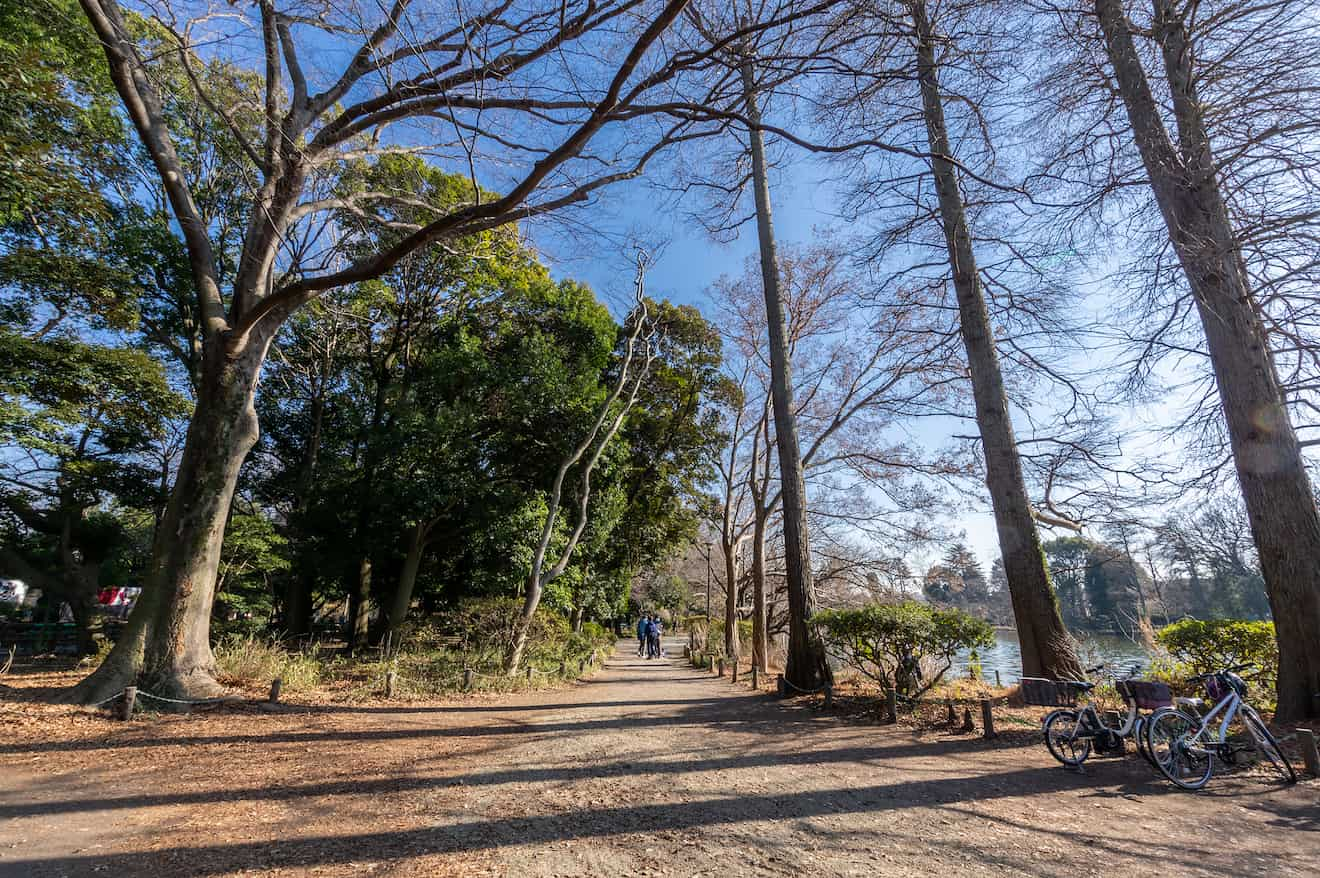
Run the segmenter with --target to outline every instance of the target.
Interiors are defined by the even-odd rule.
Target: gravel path
[[[602,671],[568,689],[423,705],[327,706],[175,717],[124,724],[93,718],[60,735],[0,742],[0,876],[193,875],[831,876],[836,875],[1320,875],[1320,787],[1313,780],[1288,790],[1249,778],[1216,779],[1209,794],[1184,794],[1155,779],[1137,758],[1096,760],[1083,775],[1060,769],[1033,736],[1011,735],[998,742],[839,720],[712,677],[677,660],[639,661],[624,644]]]

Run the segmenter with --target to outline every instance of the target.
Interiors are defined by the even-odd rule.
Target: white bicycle
[[[1147,746],[1156,767],[1172,782],[1183,789],[1194,790],[1204,787],[1214,772],[1216,762],[1236,765],[1238,753],[1253,749],[1263,754],[1288,784],[1296,782],[1296,773],[1258,712],[1245,701],[1247,685],[1237,673],[1251,665],[1240,665],[1195,677],[1204,682],[1207,694],[1214,706],[1202,717],[1174,707],[1161,708],[1153,714],[1146,726]],[[1229,739],[1229,726],[1239,714],[1252,742],[1245,744]],[[1178,699],[1194,711],[1201,699]],[[1214,731],[1217,716],[1218,730]]]
[[[1079,767],[1093,752],[1103,755],[1125,753],[1125,739],[1133,739],[1139,754],[1153,762],[1146,747],[1145,724],[1148,718],[1140,712],[1172,704],[1169,688],[1162,683],[1132,679],[1138,667],[1134,666],[1126,679],[1114,678],[1115,686],[1126,707],[1126,714],[1118,725],[1110,725],[1105,718],[1106,713],[1088,697],[1097,684],[1084,681],[1056,681],[1039,678],[1022,678],[1021,691],[1026,704],[1061,708],[1047,713],[1042,725],[1047,750],[1063,765],[1073,768]],[[1092,674],[1106,669],[1102,664],[1087,671]],[[1087,700],[1079,705],[1081,696],[1087,696]]]

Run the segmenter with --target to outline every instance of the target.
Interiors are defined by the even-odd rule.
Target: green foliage
[[[470,667],[493,670],[502,667],[503,654],[513,639],[522,610],[522,600],[513,598],[484,598],[467,600],[439,621],[439,629],[457,641]],[[557,670],[561,661],[575,661],[597,648],[613,643],[613,638],[599,625],[586,622],[580,632],[573,632],[567,618],[542,606],[536,613],[528,633],[526,662],[533,667],[548,671]]]
[[[1260,689],[1272,693],[1277,673],[1278,651],[1273,622],[1225,619],[1207,620],[1185,619],[1161,629],[1156,635],[1156,641],[1179,666],[1174,672],[1185,671],[1187,675],[1208,673],[1238,664],[1251,664],[1255,670],[1243,674]]]
[[[0,3],[0,119],[6,120],[0,132],[0,227],[20,222],[37,212],[76,215],[97,211],[102,202],[89,180],[97,167],[115,161],[111,143],[122,146],[123,131],[103,52],[78,5],[70,0],[45,0],[36,4]]]
[[[877,603],[854,609],[825,610],[813,616],[830,648],[852,668],[887,688],[892,686],[906,696],[917,697],[938,683],[949,668],[956,653],[963,649],[992,646],[993,630],[989,624],[957,609],[938,609],[916,600],[899,603]]]
[[[710,622],[706,649],[718,655],[724,655],[725,631],[725,623],[723,618],[712,618]],[[746,655],[750,652],[752,640],[752,621],[748,619],[739,619],[737,624],[740,651],[740,655]],[[704,627],[705,621],[703,616],[698,624]]]
[[[450,605],[469,597],[515,595],[524,587],[558,463],[593,421],[610,385],[622,331],[588,287],[558,280],[505,229],[413,255],[377,281],[330,294],[294,317],[281,339],[281,357],[270,364],[264,386],[282,389],[259,397],[264,449],[278,465],[265,470],[255,488],[265,504],[292,507],[289,535],[321,598],[335,601],[359,558],[372,557],[377,601],[388,606],[406,538],[418,521],[427,523],[428,542],[414,593],[425,605]],[[632,573],[688,536],[694,521],[692,508],[718,436],[704,419],[706,391],[718,370],[718,334],[692,310],[660,303],[653,306],[671,332],[631,415],[593,473],[587,528],[568,568],[545,588],[544,605],[563,614],[581,610],[603,619],[624,606]],[[416,193],[437,205],[471,198],[469,181],[431,169],[415,157],[399,156],[353,169],[340,185],[354,189]],[[575,524],[580,475],[569,474],[548,555],[557,559]],[[346,215],[356,247],[374,247],[372,226]],[[305,478],[308,453],[316,451],[314,477]]]
[[[241,632],[252,634],[269,629],[274,605],[273,580],[288,571],[291,566],[287,541],[277,530],[273,521],[259,511],[232,514],[226,529],[218,571],[216,593],[215,630],[222,633]]]

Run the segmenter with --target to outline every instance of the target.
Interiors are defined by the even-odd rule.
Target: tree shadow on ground
[[[484,715],[480,724],[423,726],[414,725],[353,729],[309,730],[272,729],[242,734],[185,734],[142,736],[133,728],[122,736],[42,741],[12,741],[0,744],[0,754],[28,755],[47,753],[247,744],[299,744],[380,742],[394,740],[497,737],[533,733],[584,734],[599,731],[685,726],[709,726],[712,730],[746,732],[774,738],[791,737],[839,720],[804,707],[780,702],[761,693],[748,692],[721,696],[659,701],[570,703],[469,711]],[[950,738],[948,743],[968,747],[1022,747],[1032,742],[1030,737],[1006,735],[992,741],[964,737]],[[566,718],[549,722],[523,721],[516,715],[533,711],[546,713],[586,711],[588,719]],[[626,715],[591,719],[590,712],[596,708],[609,709],[636,704],[637,711]],[[913,731],[902,727],[882,727],[860,723],[846,724],[858,728],[874,728],[880,736]],[[664,708],[663,713],[651,714],[646,708]],[[251,713],[255,724],[266,714]],[[391,714],[381,713],[382,721]]]
[[[1060,791],[1075,787],[1076,779],[1053,768],[1032,768],[996,774],[779,794],[730,796],[681,804],[643,804],[568,811],[561,813],[466,821],[442,826],[299,838],[286,841],[182,846],[150,851],[109,854],[90,853],[49,859],[11,860],[2,867],[14,875],[146,874],[152,872],[169,874],[178,868],[190,875],[214,875],[258,867],[266,869],[313,867],[364,861],[399,863],[420,856],[494,850],[511,846],[607,838],[623,834],[679,831],[758,821],[810,820],[815,817],[881,813]]]
[[[764,750],[729,756],[691,756],[670,760],[623,760],[615,762],[507,769],[474,773],[418,776],[390,776],[287,785],[196,790],[176,793],[148,793],[117,797],[57,799],[0,803],[0,819],[8,819],[69,813],[183,805],[205,805],[223,802],[296,800],[330,796],[360,796],[417,791],[454,786],[476,787],[511,784],[567,783],[616,776],[667,778],[685,774],[789,766],[810,766],[834,764],[883,765],[885,761],[907,757],[953,754],[958,749],[945,742],[914,742],[798,751]]]

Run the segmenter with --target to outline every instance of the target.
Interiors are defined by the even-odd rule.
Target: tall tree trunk
[[[812,690],[833,680],[822,640],[810,623],[814,603],[807,521],[806,493],[793,398],[792,368],[787,336],[785,308],[780,291],[780,281],[765,156],[753,64],[748,60],[740,69],[748,118],[759,249],[768,328],[772,402],[780,467],[786,571],[789,609],[789,646],[784,678],[800,690]]]
[[[389,630],[391,634],[396,633],[405,620],[410,609],[417,576],[427,543],[428,529],[426,522],[418,521],[410,531],[409,542],[389,617]]]
[[[346,637],[351,653],[364,648],[368,645],[370,630],[370,610],[373,564],[369,554],[364,554],[359,558],[356,575],[353,579],[346,630]]]
[[[766,626],[766,568],[765,557],[768,510],[757,508],[752,538],[752,573],[753,595],[752,638],[751,654],[753,666],[764,672],[768,671],[768,642]]]
[[[725,574],[725,593],[724,634],[724,652],[731,657],[739,656],[739,645],[736,636],[736,610],[739,572],[738,567],[738,548],[736,544],[731,550],[726,551],[724,556]],[[733,623],[729,624],[732,616]]]
[[[583,608],[579,606],[572,609],[570,613],[570,618],[571,628],[573,632],[580,632],[583,626],[585,613]]]
[[[1155,0],[1154,35],[1161,48],[1178,134],[1177,146],[1169,136],[1132,39],[1121,0],[1095,0],[1111,66],[1156,200],[1200,314],[1242,493],[1269,594],[1279,648],[1277,718],[1287,721],[1320,713],[1320,519],[1265,332],[1223,197],[1195,83],[1195,55],[1187,30],[1167,0]]]
[[[909,3],[917,37],[917,65],[929,146],[934,155],[931,165],[959,311],[961,333],[966,352],[993,511],[1019,639],[1024,675],[1079,679],[1083,672],[1072,641],[1062,621],[1030,505],[1011,421],[988,310],[974,255],[946,126],[933,38],[924,0]]]
[[[310,634],[312,626],[312,595],[315,579],[310,565],[305,558],[297,570],[290,576],[286,584],[284,599],[284,638],[290,641],[295,641]]]
[[[214,661],[209,642],[209,624],[223,534],[239,469],[258,436],[256,415],[252,402],[259,369],[269,343],[269,337],[251,338],[235,356],[218,347],[204,366],[196,407],[165,516],[153,547],[153,564],[144,581],[143,590],[116,645],[101,665],[66,696],[80,704],[98,701],[137,681],[154,693],[170,697],[193,698],[214,696],[222,690],[214,680]]]
[[[730,587],[726,588],[724,614],[724,653],[732,661],[736,662],[741,654],[741,646],[738,629],[738,618],[737,611],[739,591],[736,577],[730,579]]]
[[[96,617],[95,610],[97,603],[93,596],[80,592],[69,599],[70,607],[77,630],[77,649],[80,656],[94,655],[97,651],[93,627]]]
[[[513,637],[505,656],[505,671],[511,676],[520,666],[526,650],[531,625],[540,602],[543,589],[540,574],[534,569],[525,582],[525,591],[523,609],[517,621]]]
[[[246,353],[232,363],[217,355],[204,366],[203,382],[207,392],[199,395],[165,521],[165,552],[154,558],[156,576],[165,586],[146,642],[140,679],[144,687],[166,697],[190,698],[214,696],[222,691],[213,679],[214,661],[208,635],[220,552],[233,494],[243,460],[258,438],[258,423],[252,400],[265,346],[250,342]]]

